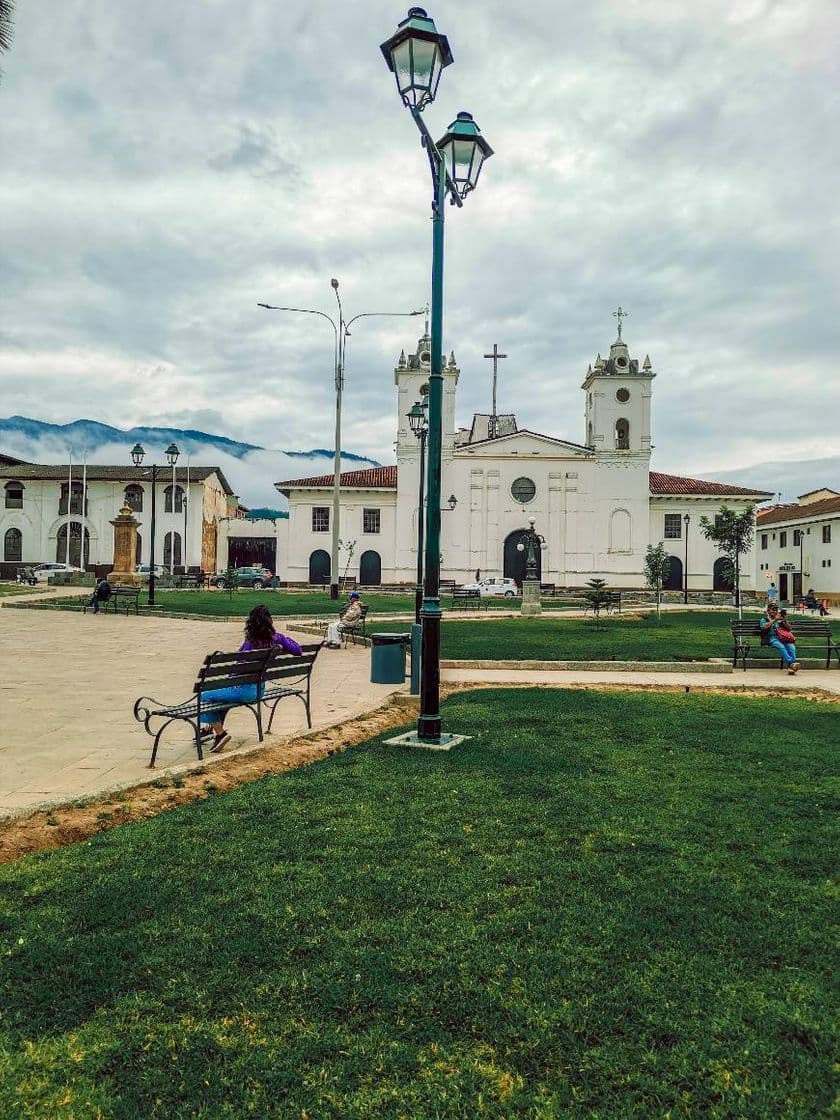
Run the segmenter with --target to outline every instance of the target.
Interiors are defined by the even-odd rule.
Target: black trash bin
[[[372,633],[368,635],[371,643],[371,670],[370,679],[371,683],[400,684],[405,680],[405,649],[410,640],[410,634],[388,633]]]

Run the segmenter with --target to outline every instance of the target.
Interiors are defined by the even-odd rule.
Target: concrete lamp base
[[[538,580],[532,580],[526,579],[523,583],[523,590],[521,610],[521,616],[531,616],[540,615],[542,611],[540,597],[540,584]]]
[[[386,745],[405,746],[434,751],[447,751],[472,737],[467,735],[447,734],[442,734],[438,740],[428,740],[420,739],[415,730],[383,741]]]

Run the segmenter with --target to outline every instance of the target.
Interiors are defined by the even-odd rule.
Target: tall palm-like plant
[[[13,32],[12,27],[12,16],[14,4],[14,0],[0,0],[0,52],[9,51],[11,46]],[[2,71],[0,71],[0,76],[2,76]]]

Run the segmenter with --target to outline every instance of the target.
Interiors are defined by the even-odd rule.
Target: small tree
[[[599,620],[601,608],[607,604],[610,600],[610,594],[603,579],[594,578],[586,582],[588,590],[583,591],[583,596],[589,603],[592,608],[596,625]]]
[[[236,570],[234,566],[229,565],[224,574],[223,584],[229,595],[229,598],[232,598],[233,592],[237,589],[239,581]]]
[[[661,621],[660,609],[663,584],[667,580],[671,565],[670,557],[666,555],[665,544],[661,542],[655,546],[648,546],[645,556],[644,569],[647,586],[656,593],[657,620]]]
[[[717,545],[730,561],[730,573],[733,583],[736,604],[740,618],[742,614],[740,591],[740,556],[751,549],[754,537],[755,527],[754,506],[750,505],[741,513],[737,513],[723,504],[712,522],[704,515],[700,520],[700,528],[705,537]]]

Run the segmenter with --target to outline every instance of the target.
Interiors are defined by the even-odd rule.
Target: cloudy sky
[[[13,51],[4,57],[0,102],[0,416],[16,413],[58,422],[87,417],[122,426],[151,423],[198,427],[273,448],[330,447],[333,416],[332,330],[319,318],[260,312],[257,300],[334,311],[330,277],[339,277],[346,313],[411,310],[428,299],[431,237],[428,172],[415,130],[378,50],[407,9],[384,0],[190,0],[126,3],[113,0],[18,0]],[[429,9],[456,56],[426,117],[437,136],[462,108],[471,110],[496,153],[463,210],[448,209],[444,344],[462,366],[459,420],[490,406],[490,364],[481,357],[496,342],[509,357],[501,366],[499,405],[526,426],[579,441],[584,439],[582,379],[587,363],[610,348],[619,303],[631,313],[623,330],[634,354],[654,361],[655,467],[692,475],[779,458],[815,458],[839,451],[838,162],[840,4],[833,0],[544,0],[440,1]],[[348,354],[345,447],[393,462],[393,362],[418,336],[417,320],[368,319],[356,324]]]

